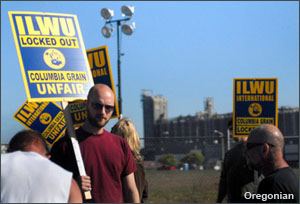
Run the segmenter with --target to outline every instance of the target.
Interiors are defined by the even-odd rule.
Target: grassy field
[[[149,197],[147,203],[208,203],[215,203],[217,194],[218,185],[219,181],[220,171],[209,170],[199,171],[201,170],[183,171],[168,171],[146,170],[146,178],[149,184]]]
[[[168,171],[146,170],[146,178],[149,184],[149,197],[146,203],[215,203],[217,196],[220,173],[220,171],[210,170],[206,170],[178,171],[180,170],[172,171]],[[294,169],[298,177],[299,179],[299,169]]]

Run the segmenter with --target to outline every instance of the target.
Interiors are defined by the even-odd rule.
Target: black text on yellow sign
[[[236,120],[236,133],[239,134],[249,134],[254,127],[265,124],[274,124],[274,118],[268,118],[250,117],[237,117]]]
[[[68,105],[72,119],[74,128],[75,127],[78,127],[82,125],[85,121],[87,117],[86,103],[83,101],[76,101],[68,103]]]
[[[256,117],[258,118],[252,117],[237,117],[236,120],[236,124],[239,125],[256,125],[269,124],[273,124],[274,122],[274,118],[262,118]]]
[[[84,87],[81,83],[88,83],[88,77],[86,73],[86,72],[63,71],[28,71],[28,74],[30,83],[35,83],[37,87],[37,90],[40,95],[51,94],[84,94]]]
[[[25,17],[21,16],[15,16],[18,31],[19,35],[19,39],[21,47],[45,47],[68,48],[79,48],[79,45],[77,37],[74,37],[76,34],[75,26],[72,18],[62,17],[37,16],[23,16]],[[37,23],[35,27],[33,21]]]
[[[88,83],[88,77],[86,73],[86,72],[65,71],[64,71],[28,71],[28,74],[30,83],[50,83],[55,82],[68,83],[77,82],[84,83]]]

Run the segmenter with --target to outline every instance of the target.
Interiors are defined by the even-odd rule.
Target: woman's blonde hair
[[[140,153],[139,155],[140,147],[140,139],[137,131],[136,128],[129,118],[126,117],[121,119],[112,127],[111,133],[118,135],[124,138],[128,143],[135,159],[136,160],[140,160],[141,158]]]

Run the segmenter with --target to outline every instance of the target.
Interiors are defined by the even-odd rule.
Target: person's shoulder
[[[232,148],[225,153],[225,157],[230,158],[230,160],[236,160],[234,161],[241,159],[239,158],[243,157],[245,149],[246,149],[246,145],[243,143],[239,143],[237,144]]]
[[[70,147],[71,143],[71,141],[68,135],[66,133],[65,135],[58,139],[59,140],[55,142],[51,148],[50,152],[51,156],[51,158],[49,159],[53,160],[55,156],[59,157],[62,155],[60,155],[61,151],[64,151]]]
[[[269,177],[273,177],[275,180],[279,180],[279,179],[287,181],[288,179],[292,180],[297,177],[296,176],[296,175],[291,167],[283,167],[285,168],[281,168],[274,171]]]
[[[261,182],[262,184],[271,186],[279,184],[283,182],[285,182],[284,183],[290,179],[291,172],[290,171],[289,167],[287,167],[283,168],[277,169],[272,172],[268,175],[264,177],[264,178]]]
[[[30,152],[20,151],[13,151],[15,152],[4,153],[6,154],[1,154],[1,158],[19,158],[24,157],[35,156],[39,155],[38,156],[42,157],[42,156],[35,152],[31,152],[30,150]]]
[[[69,137],[67,129],[66,128],[65,133],[62,137],[61,136],[55,144],[62,144],[70,141],[70,137]],[[75,133],[78,139],[80,137],[83,135],[86,136],[84,135],[89,134],[85,131],[84,131],[82,127],[77,128],[75,131]]]
[[[69,140],[69,136],[67,134],[66,132],[66,134],[59,138],[57,142],[54,144],[59,144],[67,142]]]
[[[8,161],[10,161],[12,158],[16,157],[20,157],[24,156],[24,152],[20,151],[14,151],[16,152],[12,152],[1,154],[1,163]]]
[[[144,170],[144,165],[142,160],[140,158],[139,160],[135,160],[136,167],[142,170]]]
[[[91,134],[86,131],[80,126],[80,127],[75,129],[75,134],[77,138],[77,139],[79,142],[84,139],[91,135]],[[55,143],[61,144],[59,143],[63,143],[70,142],[71,141],[67,130],[66,129],[64,136],[63,136]]]
[[[50,160],[48,160],[49,164],[49,166],[51,166],[54,170],[55,168],[55,172],[58,172],[56,173],[61,172],[59,173],[67,176],[71,176],[71,178],[73,174],[72,172],[67,170],[54,162]]]
[[[3,155],[3,158],[1,154],[1,158],[4,162],[6,160],[7,162],[16,163],[40,163],[49,162],[49,160],[43,156],[36,152],[32,151],[24,152],[26,151],[16,151],[8,153],[7,153]]]
[[[104,129],[103,135],[106,135],[104,136],[111,138],[109,139],[115,143],[115,144],[120,145],[122,145],[120,146],[124,149],[128,149],[130,150],[129,144],[128,143],[124,138],[120,136],[109,132],[105,130]]]
[[[125,139],[118,135],[112,133],[105,130],[104,130],[102,134],[104,135],[102,136],[106,136],[109,137],[114,140],[119,141],[127,141]]]
[[[240,153],[246,150],[246,143],[244,142],[239,142],[241,143],[237,143],[231,150],[228,151],[232,151],[230,152],[235,154],[236,153]]]

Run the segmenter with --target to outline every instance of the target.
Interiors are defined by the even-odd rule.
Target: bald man
[[[76,182],[72,177],[72,173],[65,170],[51,161],[49,161],[48,148],[42,136],[39,132],[32,130],[24,130],[17,133],[10,141],[7,154],[1,154],[1,203],[67,203],[65,202],[74,203],[78,203],[82,202],[82,198],[80,190]]]
[[[256,195],[252,195],[249,193],[245,193],[244,195],[246,199],[253,199],[257,201],[266,202],[294,202],[299,203],[299,179],[283,158],[284,138],[280,130],[274,125],[267,124],[259,126],[252,130],[248,138],[247,143],[247,149],[246,153],[248,161],[250,167],[254,169],[262,172],[265,177],[259,185],[258,190]]]
[[[126,202],[135,203],[139,203],[139,196],[134,177],[134,173],[136,170],[136,165],[128,144],[124,139],[105,130],[104,128],[111,118],[114,108],[114,94],[109,86],[102,84],[96,84],[90,89],[86,103],[87,111],[87,119],[82,127],[76,130],[76,134],[79,144],[87,176],[82,176],[80,180],[82,190],[91,190],[93,202],[100,203],[122,203]],[[79,175],[79,171],[77,167],[74,153],[72,147],[70,138],[67,135],[55,143],[51,151],[51,160],[74,173],[76,179]]]

